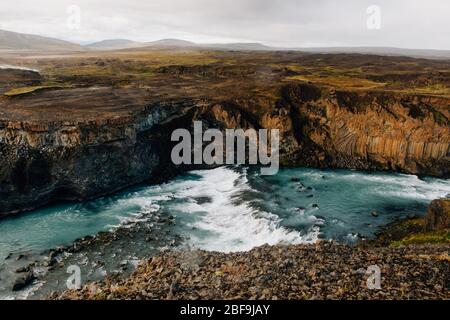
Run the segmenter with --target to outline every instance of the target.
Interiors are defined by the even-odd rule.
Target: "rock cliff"
[[[408,95],[395,95],[390,93],[337,91],[333,89],[327,89],[305,84],[300,85],[287,85],[280,88],[278,97],[273,104],[265,100],[250,99],[246,101],[239,100],[215,105],[204,110],[198,118],[216,119],[229,128],[246,127],[279,129],[281,134],[281,158],[283,165],[299,165],[320,167],[347,168],[370,170],[389,170],[413,174],[448,177],[450,172],[450,123],[449,100],[445,98],[436,98]]]
[[[295,133],[298,143],[315,156],[310,160],[320,166],[377,170],[390,170],[422,175],[449,176],[449,154],[450,134],[448,100],[425,97],[364,92],[360,93],[329,90],[320,92],[315,87],[302,86],[286,89],[285,95],[291,109],[292,121],[295,125]],[[301,157],[296,160],[302,163]]]
[[[170,131],[178,127],[189,127],[194,119],[202,120],[223,128],[260,128],[281,129],[281,163],[285,165],[295,165],[373,170],[390,170],[422,175],[448,177],[450,169],[449,147],[450,135],[448,99],[364,92],[358,93],[323,89],[309,84],[281,86],[275,100],[254,99],[201,102],[191,99],[156,103],[132,114],[111,118],[81,122],[56,122],[0,121],[0,149],[2,155],[0,197],[1,212],[5,214],[31,209],[53,201],[68,200],[83,200],[111,193],[121,189],[156,177],[160,168],[168,169],[171,165],[168,157],[170,144]]]
[[[282,86],[275,100],[254,99],[201,102],[191,99],[155,103],[131,114],[98,120],[80,122],[0,121],[0,148],[2,156],[0,171],[0,209],[3,214],[12,213],[34,208],[53,201],[68,200],[83,200],[111,193],[121,189],[156,177],[160,168],[169,170],[171,163],[168,157],[170,144],[170,131],[179,127],[189,127],[194,119],[206,121],[211,125],[226,128],[260,128],[281,129],[281,164],[288,165],[398,171],[415,174],[448,177],[450,169],[449,147],[450,135],[448,99],[364,92],[358,93],[332,90],[304,84]]]
[[[158,175],[154,173],[168,160],[162,157],[167,154],[165,142],[168,137],[161,138],[165,131],[160,129],[166,120],[172,118],[181,118],[195,102],[179,102],[175,102],[152,105],[135,114],[113,118],[83,122],[52,122],[0,121],[0,151],[2,156],[0,170],[0,215],[15,213],[28,210],[57,201],[79,201],[110,194],[126,187],[141,183]],[[155,131],[156,126],[161,130]]]

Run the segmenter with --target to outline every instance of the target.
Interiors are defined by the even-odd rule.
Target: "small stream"
[[[26,67],[10,65],[6,64],[0,64],[0,69],[7,69],[20,70],[29,71],[38,72],[39,74],[39,70],[34,69]]]

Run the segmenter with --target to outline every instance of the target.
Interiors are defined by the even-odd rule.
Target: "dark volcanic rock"
[[[143,262],[129,278],[121,280],[107,279],[100,283],[92,283],[85,286],[82,290],[66,292],[52,295],[52,299],[144,299],[181,299],[185,300],[210,299],[230,300],[241,299],[260,300],[283,299],[295,300],[352,299],[362,300],[371,299],[377,300],[394,299],[449,299],[448,287],[446,287],[447,275],[450,270],[446,246],[414,246],[402,248],[377,248],[365,249],[324,242],[316,245],[264,247],[257,248],[249,252],[227,254],[197,251],[189,252],[170,252],[161,254]],[[377,289],[369,287],[367,269],[375,265],[379,267],[381,272],[381,288]]]
[[[34,273],[30,271],[20,276],[14,283],[12,289],[14,291],[19,291],[25,288],[32,283],[35,279]]]
[[[160,169],[168,170],[169,143],[164,142],[170,140],[161,123],[171,117],[181,118],[196,102],[175,102],[169,105],[157,105],[149,107],[147,111],[132,116],[88,122],[83,124],[65,123],[47,123],[37,124],[24,122],[8,123],[4,129],[0,130],[0,149],[2,157],[0,167],[0,215],[33,209],[53,201],[80,201],[112,193],[124,188],[155,178],[163,174]]]

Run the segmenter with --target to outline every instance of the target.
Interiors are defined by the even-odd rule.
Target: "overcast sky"
[[[12,31],[44,35],[82,43],[114,38],[124,38],[140,41],[150,41],[165,38],[178,38],[198,42],[260,42],[270,45],[290,47],[329,46],[391,46],[407,48],[442,49],[450,49],[450,0],[191,0],[1,0],[0,11],[0,28]],[[368,29],[366,20],[376,17],[367,13],[367,8],[372,5],[377,5],[381,11],[380,29]],[[81,17],[79,26],[76,18],[77,10],[68,10],[72,4],[80,9]]]

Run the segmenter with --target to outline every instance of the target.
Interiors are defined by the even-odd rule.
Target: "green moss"
[[[301,81],[310,82],[318,84],[336,87],[342,89],[372,89],[382,87],[386,85],[386,83],[380,83],[361,78],[350,77],[346,76],[338,75],[324,75],[320,76],[314,75],[305,76],[301,75],[295,76],[289,76],[284,79],[290,81]]]
[[[3,95],[7,97],[13,97],[28,94],[35,93],[39,91],[53,89],[58,89],[65,88],[65,86],[57,85],[47,85],[43,86],[32,86],[24,87],[13,89],[4,93]]]
[[[444,125],[448,123],[448,120],[442,113],[438,111],[433,108],[430,109],[432,109],[431,112],[432,112],[435,119],[437,123],[442,124]]]
[[[403,220],[400,224],[405,227],[416,226],[423,227],[425,223],[423,219],[421,218],[414,218],[416,219],[411,219]]]
[[[393,247],[397,247],[406,245],[417,244],[450,244],[450,230],[445,230],[443,231],[423,233],[414,234],[406,237],[401,240],[392,242],[391,245]]]

